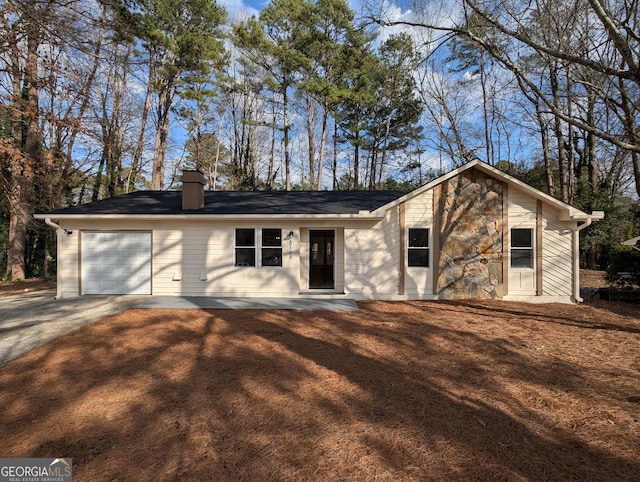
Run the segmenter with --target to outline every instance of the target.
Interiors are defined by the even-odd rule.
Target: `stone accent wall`
[[[502,248],[503,226],[503,184],[472,168],[441,184],[436,225],[440,248],[436,290],[441,299],[501,299],[503,294]]]

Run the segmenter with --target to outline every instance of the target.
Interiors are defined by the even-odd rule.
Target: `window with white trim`
[[[429,228],[408,228],[408,237],[407,258],[409,267],[421,267],[428,268],[429,266],[430,249],[429,244]]]
[[[512,268],[526,268],[533,269],[533,229],[529,228],[513,228],[511,231],[511,260],[510,264]]]
[[[259,260],[259,267],[282,267],[282,229],[271,229],[235,228],[235,267],[256,267]],[[260,255],[258,259],[257,255],[258,251]]]

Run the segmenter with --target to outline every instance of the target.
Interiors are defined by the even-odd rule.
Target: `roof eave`
[[[570,211],[568,215],[560,218],[561,221],[598,221],[604,219],[605,215],[604,211],[594,211],[590,214],[574,209],[574,211]]]
[[[379,216],[367,211],[361,211],[357,214],[248,214],[198,214],[194,213],[168,214],[56,214],[52,213],[36,214],[33,216],[37,219],[76,220],[133,220],[239,220],[262,220],[266,219],[277,220],[285,219],[308,220],[377,220],[384,219],[384,216]]]

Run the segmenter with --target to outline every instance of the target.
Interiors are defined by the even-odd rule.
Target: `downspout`
[[[579,232],[588,227],[592,224],[592,218],[590,217],[581,225],[577,226],[573,233],[573,242],[574,264],[573,280],[574,296],[574,300],[578,303],[585,301],[580,296],[579,273],[580,269],[579,250]]]
[[[60,299],[62,296],[61,281],[58,275],[60,272],[60,262],[61,260],[59,255],[61,251],[61,233],[63,232],[63,228],[59,225],[53,222],[50,217],[45,218],[45,223],[50,226],[56,229],[56,237],[57,245],[56,254],[57,260],[56,283],[56,294],[55,299]]]

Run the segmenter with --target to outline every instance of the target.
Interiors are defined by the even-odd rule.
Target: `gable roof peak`
[[[380,207],[377,211],[385,210],[396,205],[404,202],[416,196],[434,188],[434,187],[455,177],[471,169],[478,169],[491,176],[509,185],[511,185],[525,192],[531,196],[557,208],[563,213],[562,220],[566,221],[571,220],[584,221],[599,220],[604,218],[604,214],[601,210],[588,214],[541,191],[485,162],[478,158],[475,158],[407,194],[393,201],[387,205]]]

